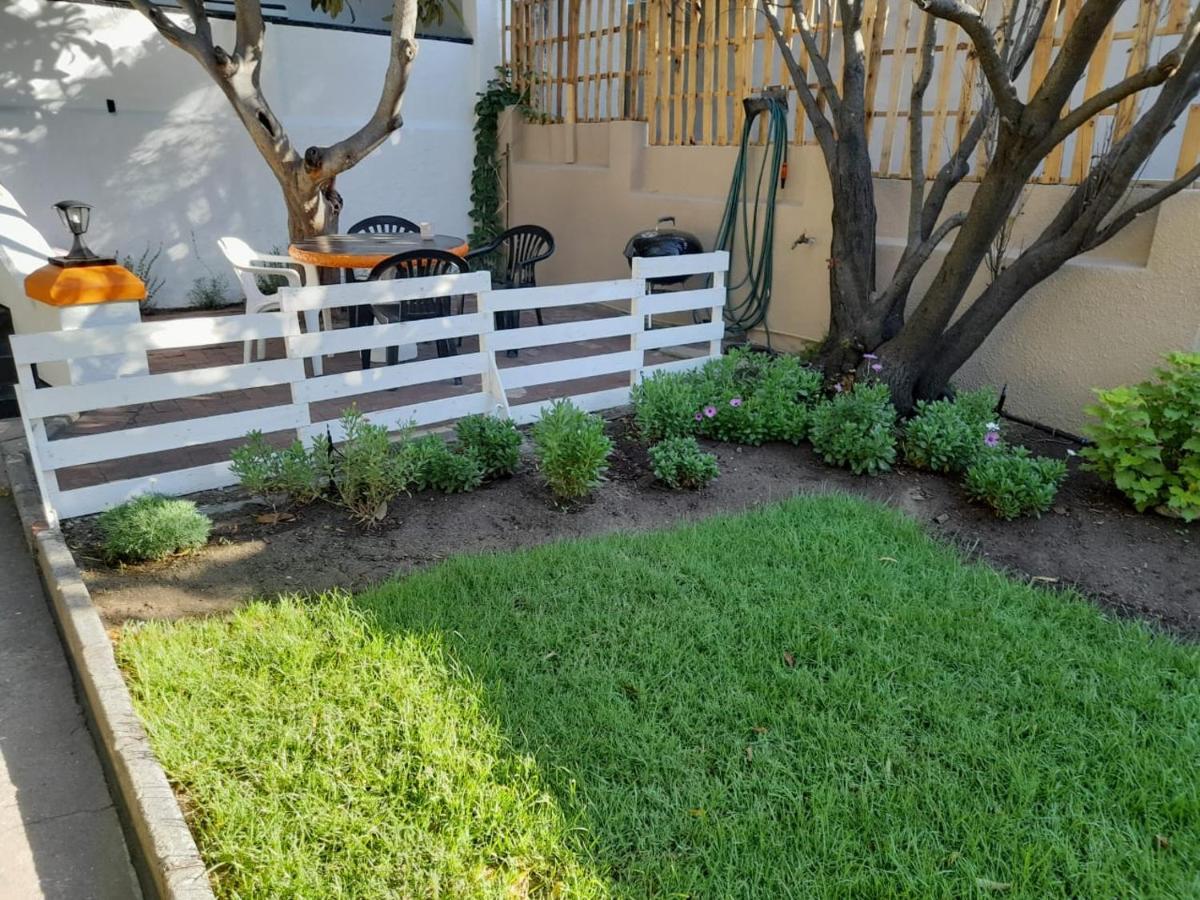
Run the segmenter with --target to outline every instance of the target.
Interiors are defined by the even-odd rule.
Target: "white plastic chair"
[[[316,267],[298,262],[287,256],[259,253],[239,238],[227,236],[218,240],[218,245],[233,269],[246,298],[246,314],[281,310],[280,300],[275,296],[263,294],[256,280],[260,277],[283,278],[291,288],[318,283]],[[252,347],[257,342],[257,357],[265,356],[265,338],[256,342],[246,341],[243,361],[248,364],[253,358]],[[304,311],[305,330],[312,333],[318,330],[318,311]],[[331,310],[321,310],[324,330],[332,330]],[[314,375],[320,376],[323,371],[321,357],[312,357]],[[304,270],[303,278],[297,268]]]

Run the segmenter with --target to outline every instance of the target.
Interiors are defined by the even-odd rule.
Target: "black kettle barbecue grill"
[[[660,227],[665,223],[675,224],[675,217],[670,216],[659,219],[654,229],[640,232],[631,237],[624,248],[624,257],[632,263],[634,257],[667,257],[703,253],[704,249],[700,241],[694,234],[674,228],[666,228]],[[652,289],[681,286],[691,276],[683,275],[648,280],[648,286]]]

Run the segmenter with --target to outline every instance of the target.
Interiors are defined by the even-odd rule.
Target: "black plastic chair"
[[[468,267],[462,258],[446,251],[431,249],[410,251],[392,256],[377,264],[369,273],[366,281],[373,281],[467,273]],[[383,304],[370,307],[376,320],[392,323],[445,317],[451,315],[452,296],[442,297],[417,299],[395,304]],[[436,344],[438,357],[457,355],[456,341],[449,339],[437,339]],[[386,361],[389,366],[399,363],[399,346],[393,346],[386,349]],[[362,351],[362,369],[370,368],[370,349]],[[461,383],[461,378],[456,378],[455,383]]]
[[[380,215],[363,219],[349,228],[347,234],[386,234],[419,233],[420,229],[418,225],[402,217],[387,215]],[[347,268],[343,270],[344,283],[352,283],[361,280],[358,276],[358,270]]]
[[[536,264],[550,257],[555,249],[554,238],[546,228],[535,225],[523,225],[508,229],[492,241],[469,252],[466,258],[473,268],[490,270],[492,274],[492,288],[501,290],[536,286]],[[499,330],[520,327],[520,310],[496,313],[496,326]],[[543,324],[542,309],[534,310],[538,326]],[[507,355],[516,356],[516,350],[510,350]]]

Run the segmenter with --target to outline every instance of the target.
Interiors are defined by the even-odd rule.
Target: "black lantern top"
[[[64,226],[73,234],[73,244],[65,257],[51,257],[48,262],[62,267],[114,265],[115,258],[99,257],[88,248],[82,238],[89,228],[91,205],[81,201],[65,200],[53,204]]]

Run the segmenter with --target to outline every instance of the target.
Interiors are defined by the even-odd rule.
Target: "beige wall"
[[[1081,410],[1091,400],[1091,388],[1142,379],[1168,349],[1200,349],[1200,191],[1191,191],[1138,221],[1114,241],[1072,264],[1027,295],[959,374],[961,385],[1009,384],[1009,411],[1076,431],[1087,421]],[[710,248],[722,213],[736,154],[736,147],[647,147],[644,123],[620,122],[572,126],[528,124],[509,116],[502,127],[501,146],[509,145],[509,222],[543,224],[555,234],[558,251],[539,271],[539,280],[548,283],[621,277],[629,271],[621,252],[628,237],[666,215],[675,215],[681,228],[695,232]],[[774,296],[768,321],[774,347],[792,351],[824,335],[828,320],[827,258],[830,239],[830,197],[824,169],[816,147],[791,147],[789,179],[777,205]],[[903,243],[908,193],[907,181],[878,180],[881,276],[895,263]],[[1031,187],[1012,244],[1014,251],[1053,213],[1068,187]],[[961,206],[971,195],[967,185],[954,198]],[[932,277],[937,256],[922,277]],[[803,234],[813,242],[794,245]]]

